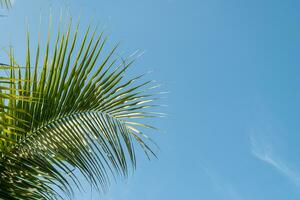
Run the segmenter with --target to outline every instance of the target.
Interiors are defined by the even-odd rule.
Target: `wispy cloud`
[[[234,200],[243,200],[243,199],[237,189],[229,182],[225,180],[221,177],[219,176],[213,171],[207,167],[203,167],[203,169],[206,175],[207,175],[215,189],[217,191],[224,197],[227,199]]]
[[[251,147],[251,153],[258,159],[268,164],[274,168],[287,178],[292,182],[299,188],[300,188],[300,173],[291,167],[289,163],[284,160],[274,153],[273,147],[272,144],[267,141],[260,138],[259,140],[253,136],[250,137]]]

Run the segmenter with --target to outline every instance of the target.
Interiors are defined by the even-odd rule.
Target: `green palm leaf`
[[[1,7],[10,8],[12,6],[11,1],[12,0],[0,0],[0,5]]]
[[[154,107],[152,102],[156,100],[155,96],[149,93],[151,81],[138,83],[143,76],[139,76],[126,80],[125,76],[128,69],[132,64],[134,60],[121,61],[114,56],[117,47],[113,48],[105,57],[103,51],[106,40],[102,33],[98,36],[88,28],[79,46],[78,45],[78,25],[73,32],[70,24],[66,32],[57,34],[56,40],[51,53],[50,35],[47,42],[44,55],[41,59],[40,44],[36,48],[35,55],[32,56],[28,34],[28,45],[25,67],[18,66],[11,52],[11,64],[0,66],[1,71],[8,71],[8,76],[0,77],[0,113],[1,121],[0,148],[1,152],[0,167],[0,198],[21,199],[60,199],[58,189],[71,198],[73,189],[70,185],[74,184],[80,187],[80,183],[72,170],[77,169],[98,191],[106,190],[111,176],[118,175],[126,177],[130,169],[136,167],[135,143],[139,145],[145,152],[149,156],[154,154],[148,144],[149,139],[141,130],[152,127],[135,120],[137,119],[160,116],[162,114],[149,112],[148,109]]]

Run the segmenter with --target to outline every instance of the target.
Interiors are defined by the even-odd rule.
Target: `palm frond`
[[[8,76],[1,77],[0,100],[1,128],[0,141],[1,156],[0,163],[0,197],[8,197],[12,199],[52,199],[61,198],[53,187],[61,190],[70,198],[73,192],[72,183],[81,187],[76,175],[72,172],[74,168],[78,169],[90,183],[99,191],[106,190],[109,184],[110,177],[116,175],[127,176],[129,171],[136,166],[135,144],[139,145],[148,156],[155,155],[149,145],[149,138],[143,134],[142,129],[152,127],[135,120],[144,118],[160,116],[161,114],[147,111],[156,105],[152,103],[158,99],[148,89],[152,83],[151,81],[137,83],[142,79],[143,75],[127,79],[126,74],[129,67],[133,64],[134,60],[121,61],[114,56],[117,46],[112,49],[106,56],[102,55],[107,38],[88,28],[79,46],[77,45],[79,26],[72,32],[71,22],[66,31],[62,33],[58,32],[53,48],[51,48],[49,34],[43,58],[41,55],[39,42],[34,55],[31,51],[29,33],[27,37],[28,45],[26,59],[24,68],[17,64],[11,52],[10,56],[11,62],[8,66],[2,65],[0,69],[4,71],[9,71]]]
[[[11,5],[11,0],[0,0],[0,6],[3,7],[7,8],[7,9],[11,8],[12,4]]]

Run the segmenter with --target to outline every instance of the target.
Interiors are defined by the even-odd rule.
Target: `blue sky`
[[[127,180],[118,181],[106,195],[100,195],[105,200],[164,200],[168,199],[179,200],[185,199],[214,200],[281,200],[286,199],[293,200],[300,199],[300,161],[299,157],[300,127],[299,119],[300,103],[300,61],[299,57],[300,43],[300,2],[295,0],[184,0],[21,0],[15,0],[13,9],[7,13],[8,17],[0,18],[1,35],[0,40],[0,48],[14,45],[16,57],[24,57],[26,21],[29,23],[33,38],[37,36],[39,16],[46,22],[50,12],[58,18],[60,11],[65,15],[69,14],[75,18],[81,15],[81,24],[98,23],[110,36],[111,44],[121,41],[121,53],[129,53],[138,50],[146,51],[132,71],[137,72],[154,71],[148,76],[163,84],[162,90],[170,91],[165,102],[169,106],[162,109],[169,114],[168,118],[158,120],[155,125],[162,129],[162,133],[150,133],[160,146],[159,159],[150,161],[139,155],[138,171]],[[76,194],[76,199],[80,200],[101,198],[98,194],[87,191],[83,194]],[[1,58],[5,57],[1,51]],[[47,26],[42,23],[41,27]]]

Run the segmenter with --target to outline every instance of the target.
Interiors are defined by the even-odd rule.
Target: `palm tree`
[[[0,0],[0,6],[3,7],[10,8],[11,6],[11,0]]]
[[[112,176],[119,175],[126,177],[130,171],[136,167],[136,156],[135,147],[140,146],[149,158],[154,154],[149,145],[149,139],[142,131],[153,127],[143,123],[138,119],[160,116],[159,113],[148,112],[148,108],[154,107],[153,101],[157,99],[151,92],[152,81],[138,83],[143,75],[127,79],[126,72],[133,63],[134,59],[121,60],[115,57],[116,45],[105,57],[103,50],[107,39],[101,32],[98,36],[96,31],[92,31],[89,27],[78,45],[78,39],[79,25],[74,30],[70,22],[66,31],[58,31],[54,45],[51,45],[49,32],[45,48],[45,52],[41,53],[41,46],[39,42],[34,53],[30,47],[30,41],[29,34],[27,34],[27,52],[24,66],[18,64],[13,55],[13,50],[9,50],[10,63],[0,65],[1,76],[0,83],[0,199],[55,199],[72,198],[74,186],[81,188],[81,184],[77,174],[81,174],[98,191],[106,190]]]

